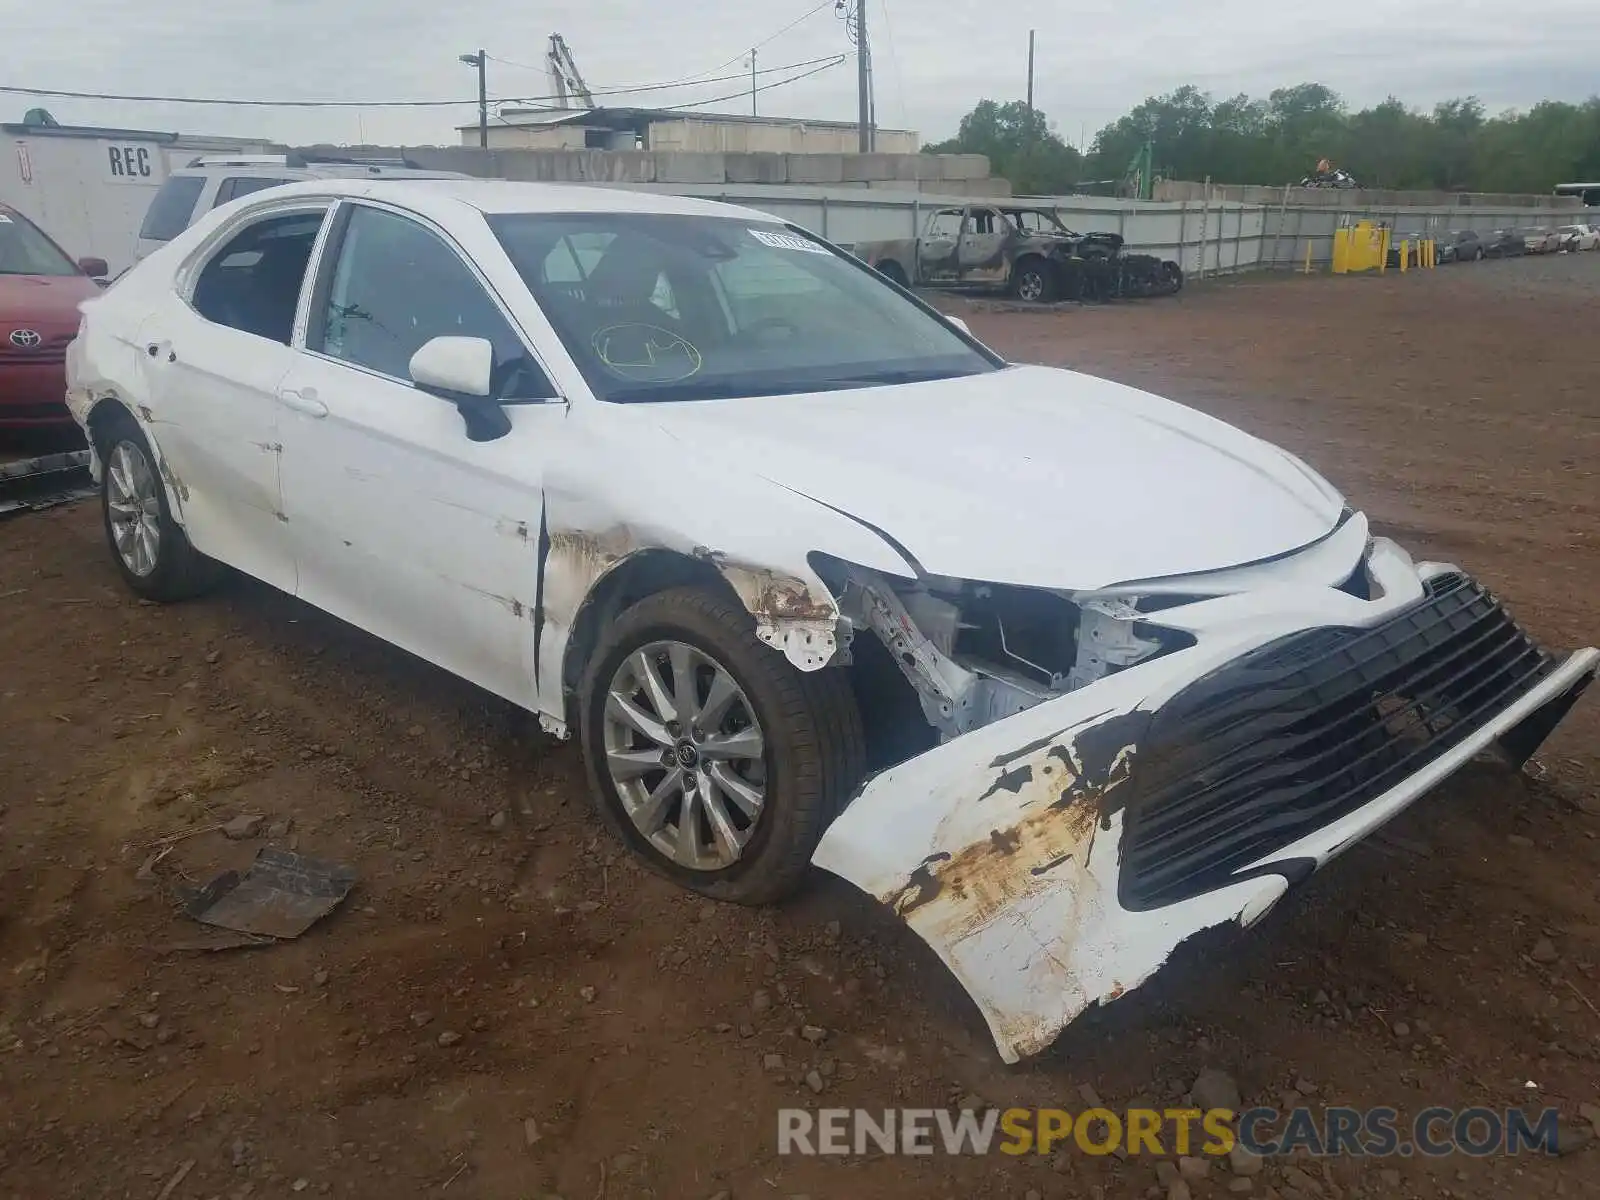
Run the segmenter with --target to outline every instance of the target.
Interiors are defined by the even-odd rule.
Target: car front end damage
[[[1352,513],[1323,542],[1265,564],[1080,593],[1037,593],[1031,611],[1018,590],[923,578],[912,583],[849,567],[820,571],[840,596],[841,626],[884,642],[941,743],[869,778],[825,834],[812,860],[889,906],[937,952],[978,1005],[1006,1062],[1042,1051],[1081,1011],[1137,988],[1190,935],[1232,921],[1251,926],[1294,886],[1485,750],[1522,763],[1561,719],[1596,673],[1600,653],[1589,648],[1561,658],[1536,646],[1483,587],[1447,564],[1415,563],[1392,541],[1369,538],[1365,518]],[[1065,631],[1048,626],[1073,611]]]

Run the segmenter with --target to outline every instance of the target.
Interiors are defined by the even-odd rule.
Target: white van
[[[150,202],[139,233],[135,260],[141,259],[178,235],[212,208],[251,193],[284,184],[322,178],[385,178],[452,179],[469,178],[457,172],[425,170],[403,159],[359,159],[292,154],[198,156],[186,166],[172,171]]]

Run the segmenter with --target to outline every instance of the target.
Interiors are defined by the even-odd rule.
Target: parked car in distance
[[[1107,232],[1078,233],[1067,228],[1049,207],[996,203],[977,203],[932,210],[919,237],[857,242],[854,254],[899,286],[982,291],[1004,291],[1024,301],[1046,303],[1058,300],[1102,300],[1120,297],[1166,295],[1182,289],[1183,272],[1177,263],[1148,255],[1125,252],[1122,236]]]
[[[1483,242],[1483,256],[1487,258],[1501,258],[1521,256],[1527,253],[1526,243],[1522,233],[1514,230],[1503,229],[1492,231]]]
[[[1600,249],[1600,231],[1586,224],[1577,224],[1560,227],[1556,232],[1559,242],[1559,249],[1564,252],[1589,251]]]
[[[459,173],[421,169],[404,159],[362,159],[289,153],[257,155],[226,154],[196,157],[187,166],[173,170],[150,201],[138,236],[136,259],[141,259],[175,236],[212,209],[230,201],[269,188],[316,179],[406,179],[469,178]]]
[[[1522,233],[1525,249],[1528,254],[1538,254],[1553,253],[1560,249],[1560,236],[1554,227],[1536,227],[1523,230]]]
[[[70,425],[72,418],[65,404],[65,353],[79,326],[78,304],[100,292],[97,280],[108,273],[104,260],[87,258],[75,262],[46,234],[14,208],[0,204],[0,428]]]
[[[1440,263],[1477,261],[1484,257],[1484,249],[1478,234],[1471,230],[1459,230],[1434,235],[1436,247],[1436,261]]]
[[[770,903],[800,887],[814,864],[851,882],[921,935],[971,993],[1007,1061],[1043,1050],[1077,1014],[1137,986],[1199,930],[1262,918],[1289,890],[1483,752],[1526,762],[1597,672],[1600,651],[1546,652],[1459,567],[1413,559],[1299,458],[1194,409],[1072,370],[1010,363],[851,254],[762,212],[672,195],[536,183],[320,181],[277,189],[210,214],[91,303],[69,354],[69,406],[90,437],[110,560],[133,593],[162,602],[197,594],[225,562],[535,713],[547,732],[579,739],[598,816],[647,865],[678,884],[727,902]]]

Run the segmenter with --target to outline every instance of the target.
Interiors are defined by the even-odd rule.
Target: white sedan
[[[112,561],[135,593],[165,601],[195,594],[227,563],[535,712],[551,734],[580,737],[599,814],[649,864],[689,888],[737,902],[775,901],[819,864],[886,903],[938,952],[973,996],[1008,1062],[1044,1048],[1079,1011],[1134,988],[1199,929],[1260,918],[1288,889],[1486,749],[1526,760],[1597,672],[1595,649],[1555,656],[1533,643],[1483,588],[1453,566],[1414,561],[1298,458],[1177,403],[1071,371],[1008,364],[948,319],[824,241],[759,212],[663,195],[505,183],[317,181],[222,206],[89,302],[69,357],[69,404],[91,439]]]
[[[1592,251],[1600,248],[1600,231],[1586,224],[1578,224],[1561,227],[1556,230],[1558,249],[1568,252],[1577,251]]]

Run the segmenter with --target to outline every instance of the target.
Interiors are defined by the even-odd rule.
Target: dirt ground
[[[320,614],[244,580],[177,608],[137,603],[114,577],[92,502],[0,523],[0,1197],[413,1197],[595,1200],[1043,1198],[1144,1196],[1157,1182],[1152,1161],[1103,1157],[801,1159],[775,1153],[780,1106],[1084,1105],[1085,1087],[1111,1107],[1176,1101],[1207,1065],[1232,1073],[1248,1102],[1371,1105],[1555,1105],[1571,1116],[1600,1099],[1600,698],[1590,695],[1524,776],[1475,767],[1317,877],[1258,928],[1189,945],[1145,988],[1080,1020],[1040,1059],[1005,1068],[963,993],[918,941],[849,887],[820,875],[802,900],[776,911],[737,910],[688,896],[632,865],[588,811],[576,749],[541,737],[527,716]],[[1563,648],[1600,639],[1600,363],[1595,321],[1600,255],[1494,263],[1376,279],[1247,278],[1193,287],[1174,299],[1030,315],[962,306],[978,334],[1015,359],[1070,365],[1186,400],[1299,452],[1417,552],[1460,562],[1488,581],[1540,639]],[[269,841],[352,865],[360,882],[342,908],[295,942],[215,954],[180,949],[200,929],[174,907],[174,885],[245,864]],[[1600,1149],[1569,1156],[1334,1163],[1307,1183],[1275,1163],[1251,1183],[1254,1196],[1600,1196]],[[262,814],[270,836],[234,842],[213,831],[185,838],[141,876],[158,840],[242,815]],[[1216,1169],[1195,1196],[1233,1195]]]

